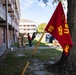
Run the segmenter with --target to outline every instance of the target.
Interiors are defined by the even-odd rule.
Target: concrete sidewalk
[[[4,46],[0,46],[0,56],[4,54],[5,50],[6,50]]]
[[[38,48],[37,49],[51,49],[54,48],[59,50],[62,51],[62,48],[57,46],[55,46],[54,45],[53,46],[51,45],[51,46],[38,46]],[[32,47],[26,46],[26,47],[20,47],[20,48],[17,47],[12,47],[12,49],[11,49],[12,51],[17,50],[17,49],[34,50],[35,49],[35,46]],[[13,49],[13,50],[12,50]]]
[[[9,49],[9,50],[13,51],[19,49],[23,49],[30,50],[34,50],[35,46],[33,47],[26,46],[25,48],[21,47],[19,48],[17,47],[13,47]],[[38,46],[37,50],[38,49],[49,49],[53,48],[62,50],[62,48],[60,47],[54,46],[50,45],[52,46]],[[4,54],[6,49],[5,48],[4,46],[0,46],[0,56]]]
[[[28,47],[22,48],[24,47],[17,48],[19,47],[13,47],[13,49],[31,49],[31,50],[35,48],[36,47]],[[40,47],[40,46],[36,49],[49,49],[51,47]]]

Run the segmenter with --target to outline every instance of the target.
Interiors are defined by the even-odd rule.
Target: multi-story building
[[[27,36],[27,33],[30,33],[31,36],[34,32],[37,32],[37,23],[30,20],[22,19],[20,20],[19,29],[20,31],[18,32],[23,33]]]
[[[15,41],[16,41],[16,37],[18,37],[16,35],[19,31],[19,27],[20,13],[20,5],[19,0],[0,0],[0,46],[4,45],[4,47],[9,48],[12,42]]]

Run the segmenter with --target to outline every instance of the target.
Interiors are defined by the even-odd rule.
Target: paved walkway
[[[4,55],[5,50],[6,49],[2,46],[0,46],[0,57],[3,53]]]
[[[57,46],[40,46],[36,49],[43,49],[41,50],[45,49],[49,49],[53,48],[58,50],[61,51],[62,51],[62,48]],[[35,48],[36,47],[32,47],[26,46],[25,48],[21,47],[20,48],[16,47],[11,48],[11,52],[12,51],[20,49],[23,50],[21,49],[26,50],[34,50]]]
[[[18,49],[33,49],[36,47],[26,47],[24,48],[22,47]],[[39,47],[36,49],[49,49],[51,47]],[[13,49],[17,49],[19,48],[17,47],[13,47]]]
[[[62,48],[57,46],[51,45],[50,46],[46,46],[44,47],[40,46],[36,49],[47,49],[54,48],[62,50]],[[32,47],[26,46],[25,48],[21,48],[15,47],[10,48],[10,50],[13,50],[11,51],[18,49],[31,49],[32,50],[36,47]],[[0,57],[3,53],[4,55],[4,53],[6,49],[4,47],[0,47]]]
[[[28,47],[28,46],[24,48],[13,47],[9,49],[11,50],[14,51],[12,50],[23,49],[31,49],[32,50],[36,47]],[[6,49],[4,47],[0,47],[0,56],[2,56],[5,52]],[[51,47],[38,47],[38,49],[49,49]]]

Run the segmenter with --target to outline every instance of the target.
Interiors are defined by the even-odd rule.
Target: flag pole
[[[45,31],[44,31],[37,44],[33,51],[33,52],[25,66],[21,74],[21,75],[25,75],[23,74],[25,73],[27,68],[29,65],[31,60],[37,49],[40,43],[40,42],[42,39],[45,33]]]

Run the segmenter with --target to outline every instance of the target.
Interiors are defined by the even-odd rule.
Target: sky
[[[21,15],[21,19],[25,19],[33,21],[37,23],[38,24],[44,23],[48,23],[57,5],[57,3],[53,4],[52,3],[53,0],[49,0],[49,2],[47,6],[41,1],[40,2],[37,0],[20,0],[20,5]]]

